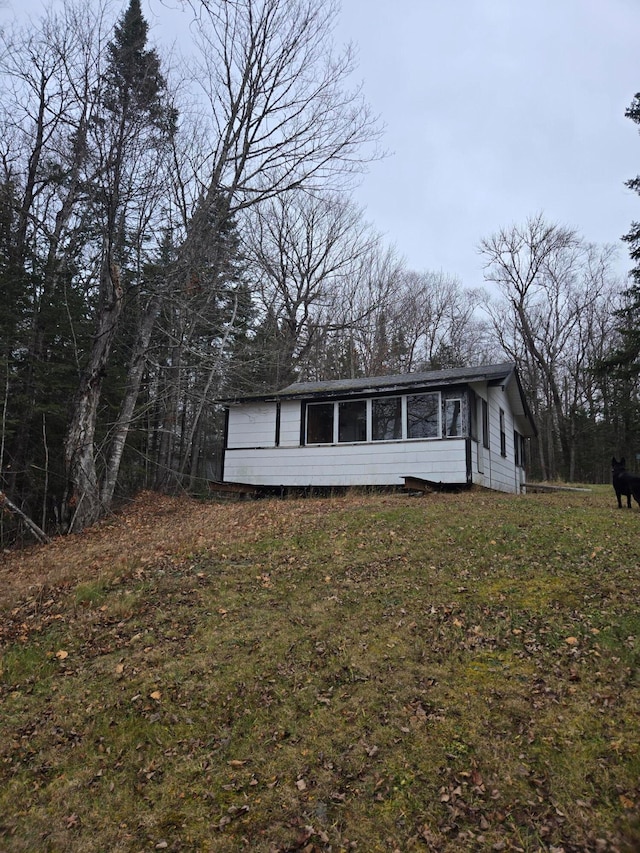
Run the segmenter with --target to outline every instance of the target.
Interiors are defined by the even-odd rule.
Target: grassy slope
[[[206,505],[145,495],[122,514],[82,535],[1,558],[0,847],[3,851],[293,851],[638,850],[640,754],[640,512],[618,511],[610,489],[513,498],[484,492],[426,496],[387,495]]]

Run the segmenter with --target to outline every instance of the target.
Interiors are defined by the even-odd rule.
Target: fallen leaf
[[[153,700],[159,701],[161,698],[161,691],[157,690],[155,690],[150,694],[150,698],[155,699]]]
[[[56,658],[60,659],[58,660],[63,660],[67,658],[68,656],[68,652],[64,650],[58,650],[55,654]]]
[[[575,646],[579,643],[578,639],[574,636],[570,636],[565,639],[565,643],[566,643],[571,646]]]

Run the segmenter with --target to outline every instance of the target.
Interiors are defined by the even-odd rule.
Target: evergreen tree
[[[608,389],[608,403],[612,416],[610,423],[612,452],[629,456],[640,444],[640,223],[634,220],[629,231],[622,239],[629,244],[631,258],[635,266],[630,270],[631,284],[623,294],[623,306],[615,311],[617,340],[603,359],[596,364],[595,373],[601,377],[603,386]],[[637,93],[624,114],[640,126],[640,93]],[[640,194],[640,174],[626,182],[626,186]]]
[[[636,221],[631,224],[631,229],[622,239],[630,245],[630,256],[635,265],[630,272],[633,282],[625,293],[625,305],[615,313],[620,320],[619,332],[621,341],[609,360],[620,367],[630,376],[638,376],[640,369],[640,222]],[[630,119],[640,126],[640,93],[637,93],[624,115]],[[626,182],[626,186],[640,194],[640,174]]]
[[[79,530],[97,519],[111,498],[117,465],[110,465],[109,488],[101,491],[96,455],[96,431],[103,383],[108,367],[113,363],[112,352],[125,301],[128,275],[127,264],[140,248],[140,224],[152,214],[144,206],[153,205],[163,147],[175,128],[175,113],[164,104],[165,81],[160,72],[160,62],[155,50],[146,47],[148,26],[142,15],[139,0],[130,0],[129,6],[115,28],[114,37],[108,48],[108,65],[101,86],[101,109],[93,121],[91,131],[95,153],[97,181],[90,189],[96,201],[96,220],[100,223],[101,267],[94,339],[75,400],[65,443],[66,472],[69,484],[67,501],[71,530]]]

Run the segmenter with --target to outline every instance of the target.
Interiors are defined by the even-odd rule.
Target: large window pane
[[[338,438],[339,442],[351,442],[366,441],[367,436],[366,425],[366,400],[358,400],[360,401],[339,402],[339,416]]]
[[[461,414],[461,399],[448,399],[445,405],[445,415],[446,437],[457,437],[462,435]]]
[[[372,438],[374,441],[402,439],[402,409],[400,396],[390,398],[381,398],[372,400]]]
[[[306,440],[308,444],[333,443],[333,423],[334,403],[323,403],[321,404],[309,404],[307,408],[307,435]]]
[[[407,422],[408,438],[430,438],[439,437],[439,392],[417,395],[412,395],[407,398]]]

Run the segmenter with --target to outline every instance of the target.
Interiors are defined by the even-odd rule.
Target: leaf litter
[[[535,495],[513,498],[479,492],[411,499],[403,495],[351,495],[340,498],[217,504],[145,494],[89,532],[1,557],[0,839],[3,850],[136,851],[144,849],[293,851],[484,850],[628,851],[637,849],[640,764],[638,515],[614,511],[607,491],[580,498]]]

